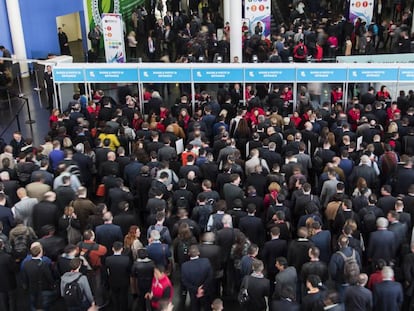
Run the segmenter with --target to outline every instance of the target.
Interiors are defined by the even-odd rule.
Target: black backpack
[[[67,306],[69,307],[73,307],[80,306],[83,300],[83,293],[81,287],[78,282],[82,275],[81,273],[76,279],[72,281],[65,284],[64,288],[63,297]]]
[[[206,229],[209,217],[213,210],[213,206],[207,204],[203,206],[199,206],[198,213],[198,219],[197,221],[199,225],[202,229],[204,232]]]
[[[15,261],[19,262],[24,259],[27,255],[28,251],[29,239],[27,235],[25,234],[21,234],[16,237],[13,241],[12,246],[12,254]]]
[[[300,44],[296,50],[296,55],[299,56],[304,56],[305,54],[305,49],[303,44]]]

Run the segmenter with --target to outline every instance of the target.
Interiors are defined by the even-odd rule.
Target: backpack
[[[318,151],[312,158],[312,167],[315,172],[318,173],[322,172],[324,167],[324,162],[322,158],[319,153]]]
[[[71,225],[71,218],[69,218],[69,223],[66,229],[67,233],[67,240],[69,244],[73,244],[75,245],[82,240],[82,236],[79,230],[75,228]]]
[[[225,214],[220,214],[214,213],[216,214],[212,214],[213,222],[212,227],[211,225],[210,231],[214,232],[219,230],[223,228],[222,219],[224,215]]]
[[[65,303],[67,307],[73,307],[80,306],[83,300],[83,293],[81,287],[78,282],[82,275],[81,273],[76,279],[70,282],[66,283],[64,287],[63,296]]]
[[[248,291],[248,283],[250,276],[246,276],[242,283],[239,293],[237,298],[240,305],[243,306],[247,304],[250,300],[250,297]]]
[[[352,253],[352,255],[348,257],[342,252],[341,251],[337,251],[338,254],[343,258],[344,262],[343,272],[344,278],[347,282],[348,281],[350,277],[356,276],[359,275],[360,271],[359,266],[356,259],[355,251],[353,248]]]
[[[91,268],[95,270],[99,268],[100,267],[96,265],[96,262],[94,263],[91,262],[90,256],[90,252],[93,250],[97,250],[99,249],[99,245],[96,243],[85,243],[81,241],[81,242],[78,243],[78,247],[82,250],[86,249],[85,254],[84,252],[83,256],[86,260]]]
[[[305,49],[303,44],[300,44],[296,50],[296,54],[297,56],[301,56],[301,57],[305,56]]]
[[[21,234],[16,237],[13,241],[12,246],[12,254],[14,259],[18,262],[19,262],[24,259],[27,255],[28,251],[28,244],[29,246],[28,236],[25,234]]]
[[[213,210],[212,206],[210,205],[205,205],[203,206],[199,206],[198,215],[198,221],[197,221],[199,225],[202,229],[204,232],[206,229],[209,217]]]
[[[368,233],[372,232],[376,230],[376,220],[377,218],[375,214],[373,209],[368,208],[366,213],[365,214],[362,219],[363,228],[365,233]]]

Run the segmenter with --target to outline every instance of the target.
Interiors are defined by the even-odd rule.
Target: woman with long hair
[[[238,123],[236,128],[233,134],[233,137],[236,141],[236,146],[241,152],[243,158],[245,158],[246,154],[246,145],[249,140],[250,140],[251,136],[251,130],[246,119],[245,118],[241,118]]]
[[[141,232],[139,227],[135,225],[130,226],[130,227],[128,232],[124,239],[124,245],[125,249],[127,249],[131,251],[132,257],[134,261],[138,258],[137,254],[138,250],[144,247],[142,243],[139,239],[141,235]]]
[[[177,265],[177,268],[181,268],[181,265],[185,262],[189,260],[188,250],[190,246],[198,243],[192,232],[188,224],[183,222],[178,225],[178,233],[177,237],[173,240],[174,260]]]

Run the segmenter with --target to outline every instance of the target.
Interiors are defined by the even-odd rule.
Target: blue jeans
[[[49,311],[51,306],[56,299],[56,295],[55,291],[43,291],[39,292],[35,292],[30,294],[30,305],[31,311],[35,311],[36,310],[41,309],[45,311]]]

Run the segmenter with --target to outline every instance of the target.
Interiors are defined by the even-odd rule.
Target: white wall
[[[79,12],[75,12],[70,14],[56,17],[56,21],[57,27],[61,27],[68,37],[69,42],[70,41],[75,41],[79,39],[81,40],[82,39],[82,35],[80,23],[80,19]]]

